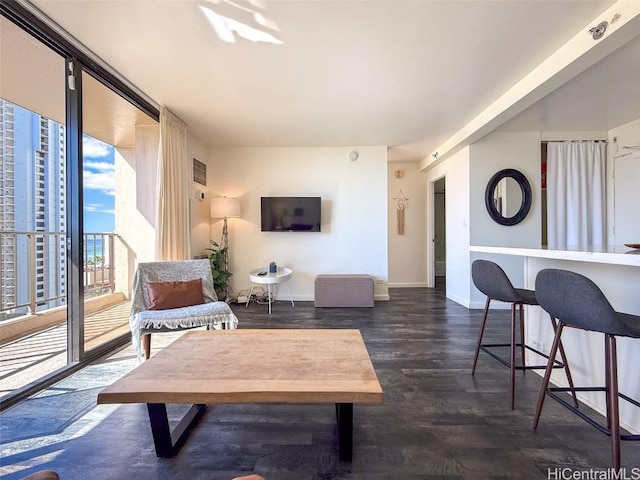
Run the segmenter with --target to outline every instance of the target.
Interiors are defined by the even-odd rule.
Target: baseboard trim
[[[409,282],[407,283],[389,283],[388,286],[390,288],[427,288],[428,284],[425,282]]]
[[[497,301],[493,300],[490,305],[490,310],[508,310],[511,308],[511,304]],[[479,302],[470,302],[468,308],[471,309],[484,309],[486,301]]]
[[[298,301],[303,302],[307,301],[312,303],[314,300],[314,295],[292,295],[294,303]],[[389,301],[391,297],[387,294],[374,294],[374,301]],[[276,301],[289,302],[290,300],[289,296],[284,293],[280,295],[278,295],[273,299]]]
[[[451,295],[447,292],[446,297],[446,298],[455,302],[467,308],[471,308],[469,306],[469,301],[467,298],[463,298],[455,295]]]

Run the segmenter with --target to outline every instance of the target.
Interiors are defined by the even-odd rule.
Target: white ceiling
[[[389,145],[391,160],[420,161],[615,2],[611,1],[566,0],[459,1],[403,0],[373,1],[267,1],[261,10],[258,0],[210,1],[33,0],[40,9],[158,103],[174,111],[204,143],[213,146],[332,146]],[[639,100],[640,43],[637,39],[501,127],[506,130],[605,130],[639,117],[638,107],[625,99]],[[201,10],[201,6],[276,36],[283,44],[257,43],[236,36],[235,44],[222,41]],[[278,26],[278,31],[260,26],[246,8],[254,9]]]
[[[532,126],[541,131],[547,132],[562,131],[605,131],[640,118],[640,35],[591,67],[500,127],[500,131],[520,131],[531,130]]]

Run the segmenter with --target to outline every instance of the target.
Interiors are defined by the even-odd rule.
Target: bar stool
[[[551,371],[551,362],[547,365],[537,404],[534,427],[537,428],[546,394],[550,396],[585,420],[590,424],[611,437],[613,468],[619,471],[621,463],[620,440],[640,440],[640,435],[621,435],[619,421],[619,397],[640,408],[640,403],[619,392],[618,388],[617,369],[616,336],[640,338],[640,316],[616,312],[598,286],[585,276],[569,271],[553,269],[540,270],[536,278],[536,295],[541,307],[559,321],[551,349],[550,356],[554,355],[560,345],[562,332],[565,326],[604,334],[605,342],[605,387],[582,387],[576,388],[571,384],[569,388],[549,387]],[[555,393],[556,392],[597,391],[606,392],[606,413],[607,427],[603,426]]]
[[[515,370],[521,370],[544,369],[548,365],[526,365],[525,358],[525,350],[529,350],[545,358],[550,358],[546,354],[526,344],[524,338],[524,305],[539,305],[534,291],[514,288],[503,269],[495,263],[487,260],[475,260],[472,264],[472,278],[475,285],[481,292],[487,296],[480,330],[476,347],[472,371],[473,376],[475,373],[480,349],[485,352],[509,368],[511,377],[510,381],[511,409],[515,406]],[[482,343],[483,336],[487,320],[488,312],[491,300],[497,300],[511,304],[511,334],[510,343],[490,344]],[[571,376],[562,345],[560,343],[560,350],[562,362],[555,360],[555,354],[551,355],[553,368],[564,368],[569,385],[573,385]],[[510,347],[510,361],[506,361],[491,350],[497,347]],[[520,329],[520,343],[516,343],[516,307],[519,307]],[[515,357],[516,346],[521,348],[521,364],[516,366]],[[556,326],[556,320],[551,316],[551,322],[555,332]],[[574,393],[574,401],[577,406],[577,400]]]

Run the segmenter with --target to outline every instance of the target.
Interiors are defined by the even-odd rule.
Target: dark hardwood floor
[[[610,439],[548,398],[539,429],[534,432],[532,422],[541,377],[533,373],[517,374],[516,410],[509,409],[509,371],[482,352],[475,378],[469,372],[482,311],[469,310],[445,299],[442,289],[390,289],[391,301],[377,303],[374,309],[314,309],[312,302],[276,302],[269,317],[266,305],[232,306],[243,328],[360,328],[384,391],[384,405],[354,406],[354,451],[352,463],[338,461],[334,407],[327,405],[212,405],[175,459],[156,459],[145,405],[95,406],[97,392],[136,365],[131,347],[83,371],[0,415],[1,460],[0,477],[15,480],[40,469],[55,468],[64,480],[85,479],[167,479],[225,480],[255,472],[270,480],[497,479],[548,478],[548,468],[559,475],[558,468],[583,471],[607,469],[610,464]],[[492,338],[508,338],[508,311],[494,311],[486,333]],[[640,467],[640,442],[623,442],[623,465],[629,469]],[[177,416],[184,407],[172,406],[170,411]],[[154,335],[154,346],[161,347],[160,335]],[[201,368],[216,369],[215,360]]]

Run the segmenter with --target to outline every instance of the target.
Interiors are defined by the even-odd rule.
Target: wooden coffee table
[[[240,329],[232,330],[190,331],[151,358],[98,394],[98,404],[129,403],[147,403],[157,457],[172,457],[184,442],[191,428],[202,417],[207,404],[262,403],[335,403],[336,409],[340,460],[351,461],[353,440],[353,403],[382,404],[383,393],[360,332],[353,329]],[[193,404],[190,409],[172,432],[167,416],[166,403]]]

